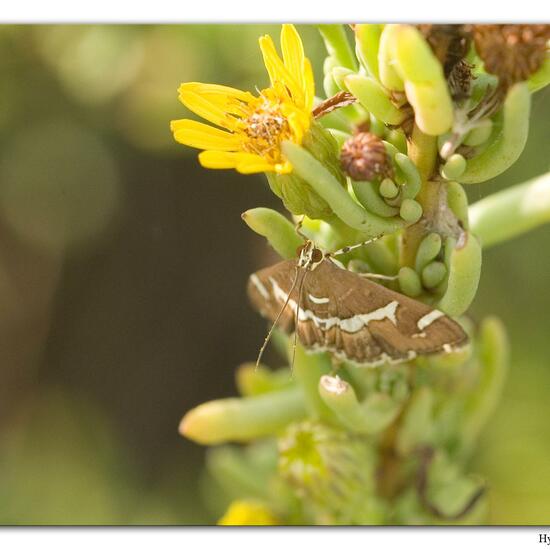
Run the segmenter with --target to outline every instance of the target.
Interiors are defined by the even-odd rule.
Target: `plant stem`
[[[426,135],[415,125],[411,138],[408,143],[408,155],[415,164],[422,179],[421,188],[415,200],[421,204],[423,211],[423,216],[418,222],[406,228],[403,233],[402,242],[402,265],[414,268],[417,249],[426,233],[426,220],[431,219],[436,212],[439,201],[439,196],[442,183],[430,181],[435,168],[435,164],[437,157],[437,142],[435,137]]]
[[[293,367],[293,374],[303,392],[303,398],[306,408],[312,417],[327,420],[332,420],[332,414],[330,410],[320,397],[318,389],[319,384],[319,380],[322,375],[327,374],[331,371],[331,362],[325,355],[321,354],[312,355],[306,353],[302,346],[298,344],[295,351],[295,359]]]
[[[477,202],[470,207],[469,213],[472,232],[478,236],[484,248],[503,242],[545,223],[550,223],[550,172],[534,179],[519,185],[514,186],[489,196]]]

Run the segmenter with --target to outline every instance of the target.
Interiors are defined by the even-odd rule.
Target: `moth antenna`
[[[382,237],[384,235],[379,235],[368,240],[357,244],[356,245],[348,246],[342,248],[336,251],[326,254],[329,256],[334,256],[344,254],[361,247],[376,241]]]
[[[291,366],[291,375],[293,375],[293,370],[295,359],[296,350],[297,344],[297,335],[299,319],[299,313],[301,304],[302,296],[302,291],[305,279],[306,279],[308,272],[306,271],[300,283],[298,291],[298,298],[296,310],[295,315],[295,326],[292,357]]]
[[[383,280],[394,281],[398,279],[400,277],[397,275],[391,276],[373,273],[370,273],[366,272],[364,273],[357,273],[359,276],[367,278],[379,279]]]
[[[309,240],[307,236],[301,231],[301,228],[303,224],[305,217],[305,215],[303,215],[301,219],[296,223],[295,228],[295,232],[306,241]]]
[[[270,340],[273,332],[280,318],[287,306],[289,302],[292,293],[296,285],[298,278],[299,268],[296,264],[295,271],[295,275],[290,289],[287,297],[283,305],[277,315],[271,327],[266,336],[263,344],[260,349],[257,359],[255,368],[256,370],[259,366],[261,359],[266,347]]]

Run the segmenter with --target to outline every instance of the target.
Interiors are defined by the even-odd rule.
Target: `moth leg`
[[[256,362],[255,368],[258,369],[262,356],[271,338],[273,332],[277,324],[288,304],[292,293],[297,282],[299,273],[299,269],[296,265],[295,269],[295,273],[291,287],[285,302],[279,311],[260,349]]]
[[[295,358],[297,342],[298,330],[299,320],[300,322],[299,314],[301,305],[302,297],[302,292],[305,280],[307,276],[308,272],[305,272],[300,282],[298,290],[298,297],[296,307],[294,327],[295,328],[293,344],[293,349],[291,365],[291,373],[293,373],[293,370]]]
[[[359,243],[355,245],[349,246],[344,247],[336,251],[330,253],[327,255],[334,256],[344,254],[361,247],[376,241],[382,237],[384,235],[380,235],[372,238],[366,241]]]
[[[297,223],[296,222],[295,228],[295,232],[306,241],[310,239],[301,231],[301,230],[305,217],[305,213]]]
[[[382,280],[393,281],[397,280],[399,278],[398,275],[391,276],[374,273],[370,273],[367,272],[363,273],[357,273],[358,276],[369,278]]]

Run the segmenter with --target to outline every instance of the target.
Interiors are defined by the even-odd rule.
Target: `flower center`
[[[249,139],[243,146],[246,150],[268,158],[277,162],[280,158],[280,147],[281,143],[284,139],[288,139],[291,135],[290,127],[286,118],[282,113],[278,105],[274,105],[269,102],[263,102],[255,108],[247,118],[243,119],[244,127],[244,132]]]

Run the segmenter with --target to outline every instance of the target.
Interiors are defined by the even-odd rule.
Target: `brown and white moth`
[[[466,344],[468,337],[459,324],[440,311],[367,279],[359,274],[348,270],[332,259],[335,254],[349,252],[350,246],[333,254],[322,251],[308,239],[298,251],[298,260],[286,260],[252,274],[249,279],[247,291],[253,306],[265,317],[290,335],[293,331],[308,352],[327,351],[337,358],[363,366],[375,366],[387,363],[397,363],[413,359],[417,356],[452,352]],[[271,330],[260,352],[258,362],[270,336]]]

